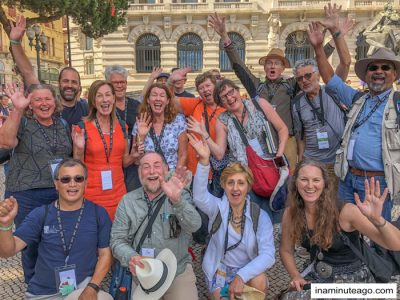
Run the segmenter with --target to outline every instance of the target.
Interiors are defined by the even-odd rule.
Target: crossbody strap
[[[140,253],[140,250],[143,243],[145,239],[148,234],[152,229],[152,226],[161,208],[161,207],[165,201],[166,197],[166,195],[163,195],[158,202],[158,203],[150,218],[144,231],[135,250],[136,250],[137,253]]]
[[[368,263],[366,259],[359,249],[349,240],[349,238],[340,232],[339,233],[341,238],[345,245],[347,245],[353,252],[364,264],[368,266]],[[359,237],[360,243],[365,243],[365,242],[362,236]]]
[[[242,140],[242,142],[246,145],[244,146],[248,146],[248,141],[243,131],[241,124],[240,125],[238,121],[234,116],[232,119],[236,128],[238,131]]]

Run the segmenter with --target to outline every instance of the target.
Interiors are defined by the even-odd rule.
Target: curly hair
[[[39,83],[41,84],[31,84],[27,90],[26,94],[31,94],[33,91],[38,90],[48,90],[50,91],[55,102],[55,109],[52,115],[52,117],[59,116],[62,111],[62,105],[58,98],[57,99],[56,93],[54,89],[51,85],[45,84]],[[25,110],[24,115],[29,118],[33,118],[33,112],[28,106]]]
[[[91,121],[93,121],[96,117],[97,110],[96,105],[96,95],[101,86],[108,85],[110,88],[113,96],[115,96],[115,90],[113,86],[110,82],[103,80],[95,80],[91,85],[88,92],[89,113],[86,119],[86,120]],[[115,100],[113,106],[110,117],[112,121],[116,120],[116,104]]]
[[[298,163],[294,172],[293,177],[289,185],[289,194],[287,204],[287,209],[290,216],[291,224],[289,230],[291,239],[293,243],[301,243],[307,231],[305,213],[305,204],[297,188],[297,182],[300,170],[307,166],[313,166],[320,169],[324,183],[324,188],[316,204],[314,225],[313,232],[310,242],[315,245],[319,246],[322,250],[327,250],[332,244],[335,233],[339,232],[339,203],[334,190],[333,185],[328,179],[328,174],[326,168],[322,163],[309,159],[305,159]]]
[[[172,101],[174,96],[173,95],[169,89],[165,84],[157,83],[153,83],[149,88],[146,93],[144,97],[144,99],[142,103],[139,107],[139,114],[147,112],[148,115],[150,115],[152,121],[153,119],[153,113],[148,101],[149,98],[153,88],[156,88],[163,89],[166,93],[167,98],[169,101],[165,108],[164,113],[164,119],[165,123],[170,123],[176,118],[177,114],[173,101]]]

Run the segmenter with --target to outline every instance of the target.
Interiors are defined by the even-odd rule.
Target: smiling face
[[[209,79],[206,79],[205,81],[198,85],[198,86],[197,90],[200,96],[204,101],[207,105],[213,105],[215,104],[214,99],[214,92],[215,86],[213,82]]]
[[[73,70],[68,69],[63,71],[62,72],[59,82],[59,86],[61,98],[65,101],[70,102],[75,101],[78,94],[81,88],[79,78],[79,76],[77,72]]]
[[[85,178],[84,170],[81,165],[77,165],[70,167],[61,167],[59,171],[58,180],[54,181],[55,186],[59,194],[60,201],[66,202],[71,205],[72,204],[82,201],[86,186],[86,179],[82,182],[76,182],[75,179]],[[62,182],[69,178],[70,180],[67,184]]]
[[[241,172],[242,173],[237,173],[232,175],[227,178],[225,183],[223,187],[226,194],[229,202],[232,207],[237,207],[241,206],[245,202],[246,196],[249,190],[249,185],[245,173]]]
[[[284,70],[285,69],[284,64],[280,59],[274,58],[269,58],[265,61],[264,68],[264,69],[267,79],[274,81],[280,78]]]
[[[112,112],[115,105],[115,98],[112,92],[112,91],[111,87],[107,84],[103,84],[105,85],[100,86],[97,91],[95,95],[95,107],[97,111],[97,113],[102,115],[105,116],[111,115]]]
[[[153,114],[156,115],[160,115],[164,114],[167,105],[169,104],[170,100],[168,97],[167,92],[162,88],[157,87],[153,87],[150,92],[148,97],[147,102],[151,109]]]
[[[310,165],[306,165],[299,170],[298,176],[296,180],[296,186],[297,190],[304,202],[306,206],[311,204],[315,204],[319,199],[325,187],[325,183],[321,169],[315,166]]]
[[[53,115],[56,108],[56,104],[55,100],[51,91],[47,89],[34,89],[31,94],[31,99],[29,107],[32,111],[33,116],[40,122],[44,123],[52,119],[52,115]]]
[[[296,76],[297,82],[298,83],[301,90],[308,94],[309,93],[315,93],[319,91],[319,83],[320,77],[319,73],[315,71],[313,66],[311,65],[307,65],[307,66],[299,68],[296,72]]]
[[[378,61],[369,64],[366,71],[365,80],[367,84],[372,95],[376,95],[392,87],[393,83],[396,79],[397,73],[394,66],[391,62],[387,61]]]
[[[162,157],[156,153],[149,153],[144,155],[140,161],[139,168],[139,178],[142,185],[144,189],[147,193],[153,194],[157,194],[161,192],[161,186],[160,179],[165,177],[168,171],[166,166],[163,161]]]
[[[239,90],[234,88],[229,85],[225,85],[225,86],[221,91],[219,94],[221,101],[222,106],[227,110],[231,112],[234,112],[239,111],[243,104]]]
[[[123,99],[124,101],[125,97],[127,88],[127,82],[126,78],[122,75],[117,73],[113,73],[110,77],[110,80],[109,80],[113,86],[115,91],[115,97],[118,99]]]

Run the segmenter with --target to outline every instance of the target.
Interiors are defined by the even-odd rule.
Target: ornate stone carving
[[[143,24],[148,25],[149,23],[149,16],[145,16],[147,15],[143,16]]]
[[[165,35],[167,39],[171,39],[170,38],[172,34],[172,30],[171,17],[169,16],[164,16],[163,22],[164,24],[164,29]]]
[[[161,28],[155,25],[141,25],[134,27],[130,32],[128,38],[128,42],[133,43],[135,43],[138,38],[142,35],[146,33],[151,33],[157,36],[160,40],[161,41],[165,41],[166,39],[164,32]]]
[[[251,18],[251,25],[250,29],[252,37],[255,38],[257,34],[258,29],[259,21],[258,15],[252,15]]]
[[[308,29],[308,23],[306,22],[297,22],[289,24],[285,27],[280,36],[279,43],[279,48],[285,49],[285,43],[288,36],[292,32],[300,30],[305,31]]]
[[[236,32],[240,34],[244,39],[245,40],[250,40],[252,39],[252,35],[250,31],[245,25],[237,23],[227,23],[226,26],[227,32]],[[219,41],[219,36],[218,39]]]
[[[205,41],[209,40],[207,32],[202,26],[195,24],[183,24],[178,26],[177,26],[173,32],[170,38],[171,42],[177,42],[182,35],[186,33],[191,32],[195,33],[199,35],[203,41]]]
[[[186,22],[189,24],[193,23],[192,22],[192,15],[187,15],[186,18]]]
[[[279,14],[276,14],[272,13],[269,18],[268,21],[269,28],[268,39],[268,47],[270,48],[274,48],[278,47],[279,39],[279,34],[280,28],[282,25],[281,20],[280,22]]]

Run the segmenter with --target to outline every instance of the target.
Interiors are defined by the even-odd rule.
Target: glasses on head
[[[222,102],[226,102],[228,98],[228,97],[232,97],[234,95],[235,89],[233,88],[230,90],[222,96],[220,94],[220,98]]]
[[[296,78],[297,82],[300,82],[304,80],[302,79],[310,80],[312,76],[315,72],[316,71],[309,73],[307,73],[301,76],[297,76]]]
[[[383,64],[385,65],[378,66],[380,65],[369,65],[367,69],[367,70],[372,72],[374,71],[378,71],[376,70],[381,69],[383,71],[388,71],[392,69],[393,68],[389,65]]]
[[[71,182],[71,180],[73,180],[77,183],[81,183],[84,182],[85,178],[85,177],[81,175],[77,175],[73,177],[69,176],[65,176],[55,179],[57,180],[64,184],[67,184]]]

